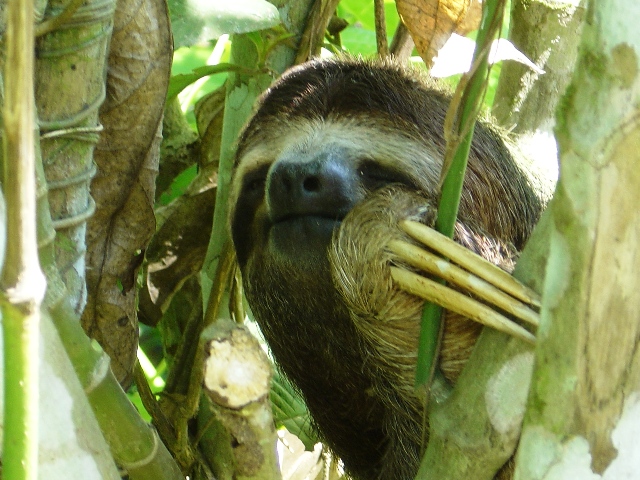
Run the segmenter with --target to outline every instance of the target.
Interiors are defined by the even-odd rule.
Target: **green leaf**
[[[297,436],[304,443],[306,450],[313,450],[313,445],[319,441],[311,425],[310,415],[303,400],[293,388],[288,381],[276,372],[273,379],[270,395],[275,420],[278,425],[284,425],[289,432]]]
[[[477,115],[482,105],[489,72],[488,52],[490,43],[495,36],[500,22],[494,20],[502,17],[504,13],[504,0],[489,0],[483,4],[483,15],[480,29],[477,35],[477,45],[474,51],[473,62],[477,65],[472,74],[465,74],[466,84],[462,83],[459,88],[464,87],[461,98],[460,109],[455,116],[457,122],[453,126],[453,133],[448,136],[453,140],[458,140],[455,145],[447,144],[447,152],[454,152],[447,171],[446,165],[449,158],[445,158],[443,169],[447,173],[442,185],[435,230],[453,239],[454,228],[457,217],[465,173]],[[421,321],[421,328],[416,375],[416,387],[427,385],[430,380],[437,353],[435,349],[438,333],[435,328],[440,325],[442,308],[426,301]],[[456,106],[454,101],[450,109]]]
[[[217,38],[224,34],[236,34],[265,29],[278,25],[280,21],[279,13],[276,7],[265,0],[168,0],[175,48],[191,45],[204,41]]]
[[[191,73],[175,75],[171,77],[167,93],[167,101],[168,101],[175,97],[185,88],[203,77],[214,74],[239,70],[235,65],[225,63],[214,65],[208,65],[196,68]]]

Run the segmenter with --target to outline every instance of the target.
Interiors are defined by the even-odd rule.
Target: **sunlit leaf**
[[[265,0],[169,0],[169,7],[171,14],[173,35],[176,48],[195,44],[204,41],[218,38],[224,34],[243,33],[270,28],[280,23],[280,17],[276,7]]]
[[[278,448],[279,449],[282,474],[282,480],[302,480],[325,479],[322,451],[322,445],[318,443],[307,450],[304,444],[294,435],[287,431],[282,429],[278,431],[279,443]]]
[[[475,42],[468,38],[453,34],[439,52],[429,73],[435,77],[444,77],[467,72],[470,68],[475,47]],[[505,39],[498,39],[493,41],[488,61],[492,64],[505,60],[512,60],[524,64],[538,74],[545,73],[531,61],[510,42]]]
[[[171,78],[167,94],[167,101],[170,100],[180,93],[183,89],[200,79],[206,76],[218,73],[228,72],[234,69],[232,65],[224,63],[226,64],[208,65],[194,69],[191,73],[175,75]]]

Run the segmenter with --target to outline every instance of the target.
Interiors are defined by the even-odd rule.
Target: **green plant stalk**
[[[78,317],[67,299],[63,299],[49,310],[53,320],[85,391],[106,440],[117,463],[128,471],[129,477],[134,480],[183,480],[184,476],[166,448],[158,439],[155,430],[146,424],[130,401],[109,369],[109,360],[106,354],[98,349],[94,349],[81,328]]]
[[[247,68],[243,68],[237,65],[230,63],[221,63],[214,65],[208,65],[193,69],[191,73],[185,74],[180,74],[172,76],[170,82],[166,97],[166,101],[168,102],[174,98],[188,86],[193,84],[196,81],[206,76],[214,75],[220,73],[228,73],[233,72],[242,73],[248,75],[257,74],[258,72]]]
[[[218,317],[218,312],[227,292],[228,280],[233,271],[234,257],[230,250],[230,238],[227,226],[228,220],[228,198],[237,138],[252,110],[255,100],[272,81],[271,76],[265,73],[256,73],[255,66],[260,63],[256,47],[247,35],[235,35],[233,39],[231,53],[231,64],[235,66],[229,73],[226,88],[226,94],[217,184],[216,199],[211,237],[201,275],[203,308],[200,314],[189,319],[183,336],[192,344],[183,342],[183,347],[179,349],[168,376],[165,392],[169,394],[176,393],[185,397],[179,410],[171,420],[175,430],[175,444],[177,449],[186,451],[189,447],[186,442],[187,423],[197,411],[202,381],[204,352],[199,345],[198,340],[206,324],[214,322]]]
[[[10,0],[7,6],[6,59],[4,75],[5,83],[5,101],[3,110],[4,144],[4,184],[7,209],[7,238],[12,239],[7,245],[7,256],[1,279],[3,296],[2,301],[4,352],[4,412],[3,477],[12,480],[35,480],[38,476],[38,374],[40,305],[44,296],[46,285],[37,257],[36,219],[35,152],[33,133],[35,112],[33,86],[33,15],[33,0]]]
[[[491,43],[501,22],[496,22],[497,14],[504,11],[504,0],[490,0],[486,2],[479,31],[477,37],[470,76],[466,73],[461,82],[468,78],[461,100],[462,111],[456,115],[452,133],[448,137],[448,142],[461,140],[455,149],[447,147],[447,151],[454,150],[454,156],[441,188],[441,195],[435,227],[437,231],[452,238],[457,217],[466,168],[477,115],[483,101],[489,68],[488,55]],[[416,374],[416,388],[429,385],[436,365],[442,326],[442,307],[427,301],[422,314]],[[458,105],[453,102],[452,107],[457,109]],[[445,158],[444,166],[448,163]]]
[[[36,479],[38,475],[38,362],[38,328],[40,317],[38,311],[28,312],[24,309],[4,301],[2,306],[4,351],[4,384],[5,392],[3,458],[3,477],[14,479]]]
[[[271,75],[264,73],[247,75],[246,71],[254,72],[255,66],[261,62],[255,45],[250,39],[248,35],[234,35],[231,50],[231,63],[237,66],[239,70],[235,72],[230,72],[227,83],[224,118],[223,122],[216,202],[212,231],[212,237],[204,264],[202,278],[203,288],[203,304],[206,309],[212,285],[225,243],[230,240],[227,225],[228,219],[228,197],[237,140],[244,125],[251,113],[256,100],[272,81]]]
[[[223,121],[216,199],[211,239],[202,271],[201,277],[204,307],[209,303],[209,295],[223,249],[230,237],[228,230],[228,198],[237,141],[244,126],[251,114],[256,100],[271,84],[275,75],[281,74],[292,65],[295,58],[295,49],[286,42],[301,34],[313,2],[311,0],[278,2],[269,0],[280,9],[285,31],[275,29],[232,36],[230,63],[236,71],[229,71],[226,87],[225,110]]]

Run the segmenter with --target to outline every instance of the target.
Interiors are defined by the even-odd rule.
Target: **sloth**
[[[420,315],[424,300],[400,288],[393,279],[393,269],[417,270],[389,247],[395,241],[415,243],[398,225],[407,220],[430,227],[434,223],[445,144],[443,126],[451,95],[422,74],[387,60],[340,59],[315,60],[289,70],[265,92],[239,140],[230,193],[230,229],[248,303],[279,367],[303,395],[321,438],[342,461],[349,477],[360,480],[412,480],[417,472],[423,432],[423,400],[414,388]],[[545,201],[534,175],[517,161],[503,134],[483,120],[475,128],[455,231],[456,242],[509,272],[543,210]],[[447,381],[454,384],[483,326],[454,312],[447,312],[438,365]]]

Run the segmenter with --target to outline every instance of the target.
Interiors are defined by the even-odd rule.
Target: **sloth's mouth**
[[[297,237],[301,235],[308,240],[312,240],[315,236],[324,237],[328,234],[331,235],[334,229],[341,223],[343,216],[339,217],[321,214],[300,214],[285,216],[274,222],[272,226],[272,231],[276,230]],[[299,240],[303,240],[302,236]]]
[[[271,246],[278,252],[294,259],[303,257],[307,254],[317,255],[326,253],[334,231],[340,224],[344,216],[339,217],[322,214],[298,214],[284,216],[273,222],[270,231],[270,238]]]
[[[303,221],[320,222],[327,221],[340,223],[344,217],[344,215],[329,214],[315,213],[311,213],[307,214],[291,214],[282,216],[274,221],[274,225],[285,223]]]

